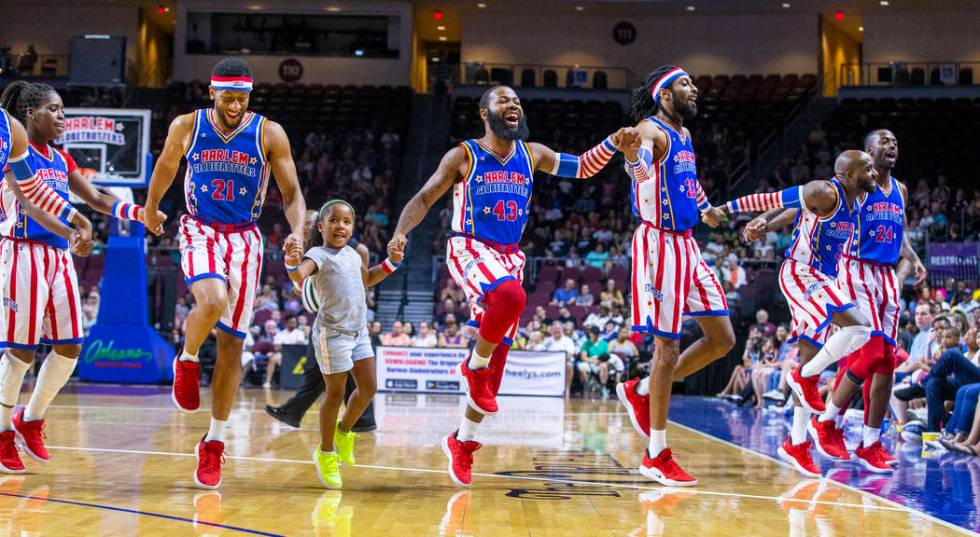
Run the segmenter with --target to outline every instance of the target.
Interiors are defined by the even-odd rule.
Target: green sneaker
[[[313,457],[316,466],[319,479],[327,488],[334,489],[340,489],[342,486],[342,480],[339,468],[339,460],[336,452],[324,453],[318,444]]]
[[[354,448],[354,444],[356,433],[352,432],[344,433],[339,430],[339,421],[335,433],[335,437],[334,441],[336,451],[341,462],[345,465],[352,467],[355,465]]]

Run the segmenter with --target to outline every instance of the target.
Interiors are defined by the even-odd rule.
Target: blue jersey
[[[467,172],[454,186],[452,228],[455,232],[481,240],[503,245],[515,245],[519,243],[528,220],[533,181],[533,159],[528,145],[522,141],[514,141],[510,154],[502,158],[475,140],[467,140],[460,145],[467,154]]]
[[[49,146],[40,146],[30,143],[28,150],[27,162],[35,172],[38,179],[46,184],[67,202],[69,198],[69,174],[77,168],[71,157],[59,149]],[[6,192],[3,197],[2,224],[0,224],[0,234],[11,238],[37,241],[62,250],[68,247],[68,241],[49,230],[30,217],[24,208],[10,192],[9,196]],[[62,223],[68,225],[67,219],[61,218]]]
[[[668,146],[664,155],[659,159],[653,161],[650,171],[650,179],[640,183],[632,180],[631,197],[631,204],[634,216],[650,223],[659,228],[680,232],[685,232],[694,228],[701,217],[697,205],[697,194],[698,186],[695,154],[690,137],[687,133],[680,133],[664,122],[654,117],[648,119],[668,135]]]
[[[0,170],[5,170],[10,154],[12,147],[12,129],[10,120],[6,111],[0,108]]]
[[[889,177],[889,188],[887,193],[878,185],[873,193],[868,194],[863,202],[854,235],[845,252],[851,257],[884,265],[893,265],[898,262],[904,235],[905,202],[902,196],[898,183],[893,177]]]
[[[184,186],[185,198],[190,215],[206,223],[237,225],[254,223],[260,216],[269,177],[269,172],[263,142],[266,118],[247,111],[236,130],[226,135],[217,125],[213,109],[195,110],[193,137],[185,154],[188,163]]]
[[[824,217],[819,217],[804,207],[798,212],[790,245],[785,252],[785,256],[810,266],[830,277],[836,277],[838,260],[844,251],[844,246],[851,238],[862,205],[856,200],[854,208],[848,207],[844,189],[836,178],[832,178],[828,182],[837,192],[837,205],[831,213]]]

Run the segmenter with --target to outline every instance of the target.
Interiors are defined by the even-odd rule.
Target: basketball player
[[[648,379],[635,379],[617,386],[617,393],[638,433],[650,439],[639,470],[645,476],[667,486],[692,486],[698,483],[675,462],[666,441],[666,427],[672,381],[697,371],[728,352],[735,342],[726,300],[719,281],[704,261],[692,233],[702,210],[706,219],[717,218],[697,180],[695,156],[690,133],[682,122],[696,116],[698,91],[688,74],[677,66],[663,66],[647,75],[645,83],[632,93],[632,113],[641,137],[624,150],[627,172],[631,179],[631,202],[633,215],[639,222],[633,237],[632,315],[634,331],[651,333],[655,338],[654,355]],[[680,354],[679,342],[683,315],[694,317],[705,335]]]
[[[173,363],[174,375],[172,399],[182,412],[195,412],[199,407],[200,364],[197,354],[212,327],[217,327],[217,361],[212,382],[212,418],[208,433],[197,447],[198,464],[194,482],[203,489],[219,487],[226,425],[240,380],[243,343],[250,322],[262,263],[263,243],[256,224],[263,206],[270,171],[275,175],[292,233],[287,237],[284,247],[301,247],[305,209],[287,136],[282,126],[247,110],[253,81],[249,67],[241,59],[229,58],[218,62],[212,70],[210,92],[214,107],[179,116],[171,124],[163,150],[152,175],[147,200],[147,228],[156,229],[164,219],[152,216],[172,182],[182,156],[188,160],[183,190],[189,214],[182,218],[179,230],[183,272],[196,304],[187,317],[184,349]]]
[[[816,441],[817,450],[829,458],[848,460],[849,454],[843,442],[843,432],[837,424],[837,418],[861,385],[864,399],[864,425],[861,445],[854,451],[858,462],[871,472],[888,473],[898,461],[883,448],[879,439],[882,421],[887,410],[895,364],[895,349],[900,311],[899,296],[902,283],[910,268],[921,282],[927,272],[904,235],[906,188],[891,175],[898,155],[898,140],[891,131],[881,129],[870,132],[865,138],[865,150],[873,157],[877,178],[876,189],[863,200],[857,229],[843,250],[838,269],[838,282],[865,316],[871,320],[873,330],[869,344],[848,356],[847,367],[840,370],[834,392],[827,400],[825,413],[812,418],[809,428]],[[751,224],[759,228],[760,235],[766,232],[765,224],[759,225],[756,218]],[[900,262],[901,279],[895,275],[894,266]]]
[[[465,380],[469,404],[459,429],[443,439],[442,447],[449,460],[449,476],[459,486],[471,485],[472,454],[482,446],[474,440],[478,426],[486,416],[496,414],[498,410],[496,399],[507,357],[527,297],[521,285],[525,258],[518,245],[529,215],[534,172],[538,170],[557,176],[585,179],[600,171],[616,153],[617,144],[636,134],[621,129],[581,156],[558,153],[541,144],[526,142],[528,127],[519,96],[508,86],[495,86],[486,91],[480,99],[479,110],[485,129],[483,138],[465,141],[445,154],[436,171],[404,208],[388,248],[390,257],[403,254],[407,241],[407,234],[421,222],[434,202],[452,187],[454,209],[452,227],[455,234],[448,242],[447,262],[451,276],[465,292],[472,307],[470,325],[480,329],[473,353],[460,365],[460,374]]]
[[[43,441],[44,417],[47,407],[71,376],[80,353],[83,336],[81,325],[81,300],[68,240],[56,229],[52,230],[31,216],[12,191],[4,189],[1,201],[4,214],[9,216],[0,226],[0,232],[4,237],[0,253],[4,261],[0,274],[0,285],[4,285],[4,303],[18,304],[6,314],[0,327],[0,345],[9,349],[11,375],[5,376],[1,394],[4,404],[15,402],[20,389],[20,383],[33,360],[40,344],[52,345],[53,350],[44,361],[28,405],[17,412],[11,421],[0,414],[0,430],[13,429],[30,457],[45,463],[50,459]],[[97,191],[80,172],[71,156],[49,145],[64,132],[64,113],[62,99],[51,86],[17,81],[9,85],[0,98],[0,105],[14,110],[14,114],[26,127],[30,143],[28,160],[35,173],[67,202],[70,190],[95,209],[105,214],[132,220],[141,220],[143,211],[142,207],[121,202],[113,196]],[[19,460],[9,459],[14,468],[23,466]]]
[[[840,154],[835,161],[835,176],[827,181],[814,181],[773,193],[753,194],[736,199],[719,208],[725,214],[789,207],[800,209],[792,239],[779,273],[780,286],[789,304],[793,320],[793,335],[790,340],[799,343],[800,364],[787,379],[797,399],[791,433],[779,449],[779,455],[806,476],[820,477],[820,469],[814,464],[809,449],[812,443],[807,438],[807,427],[811,413],[825,411],[817,386],[820,373],[831,364],[864,346],[869,341],[871,333],[870,323],[836,281],[837,263],[856,226],[861,210],[860,197],[875,190],[875,172],[871,156],[861,151],[849,150]],[[841,328],[832,336],[827,337],[827,328],[831,322]]]

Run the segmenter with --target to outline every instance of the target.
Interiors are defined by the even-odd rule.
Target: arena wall
[[[817,14],[777,13],[773,14],[665,16],[660,17],[588,16],[574,14],[527,17],[482,12],[468,7],[462,18],[462,62],[540,64],[627,67],[640,76],[664,62],[682,65],[693,74],[778,73],[818,73],[819,30]],[[637,29],[636,41],[627,46],[618,45],[613,38],[613,27],[622,20],[632,23]]]
[[[963,10],[900,12],[873,12],[863,16],[864,31],[863,62],[870,63],[900,61],[912,62],[967,61],[980,62],[980,40],[977,36],[977,30],[980,25],[980,9]]]

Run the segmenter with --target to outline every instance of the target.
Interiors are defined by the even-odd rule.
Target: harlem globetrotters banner
[[[445,348],[385,347],[377,347],[377,363],[378,387],[380,391],[398,391],[436,393],[463,393],[464,387],[457,370],[459,365],[467,356],[468,349]],[[501,384],[500,395],[564,396],[565,384],[565,365],[566,357],[564,352],[537,352],[511,351],[508,355],[504,376]]]
[[[145,187],[151,172],[149,153],[151,112],[147,110],[124,109],[66,108],[65,113],[65,131],[55,143],[72,156],[82,172],[96,184],[111,186]]]
[[[926,262],[928,266],[930,281],[937,285],[952,277],[958,281],[964,281],[971,285],[975,285],[978,281],[978,257],[980,257],[980,246],[976,243],[963,243],[949,242],[947,243],[932,243],[928,244]]]

